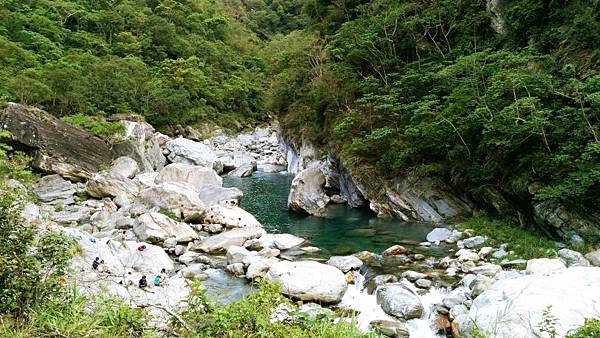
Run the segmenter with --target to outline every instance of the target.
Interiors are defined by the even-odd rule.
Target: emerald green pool
[[[369,209],[356,209],[350,208],[346,205],[331,205],[325,217],[302,215],[288,211],[287,202],[292,176],[284,173],[270,174],[255,172],[252,177],[244,178],[224,177],[224,187],[237,187],[243,191],[244,195],[240,206],[254,215],[264,226],[269,233],[290,233],[307,239],[314,245],[322,249],[324,253],[341,255],[366,250],[378,253],[395,244],[400,244],[417,248],[416,244],[425,240],[426,234],[434,228],[433,224],[413,223],[408,223],[397,220],[384,219],[378,218]],[[429,249],[428,254],[434,253]]]

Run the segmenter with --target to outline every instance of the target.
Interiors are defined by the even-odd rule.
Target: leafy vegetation
[[[208,301],[198,284],[194,288],[189,302],[190,308],[182,316],[191,327],[186,328],[180,328],[180,334],[185,337],[307,337],[321,337],[325,338],[346,337],[375,337],[374,333],[366,335],[359,332],[355,325],[343,322],[333,323],[333,318],[326,316],[319,316],[315,319],[310,319],[305,316],[298,316],[297,320],[290,322],[271,322],[271,314],[274,309],[282,305],[294,310],[295,305],[280,294],[278,285],[266,282],[261,282],[256,291],[243,299],[225,306],[215,306]]]
[[[115,135],[122,134],[125,132],[124,126],[118,123],[107,121],[99,117],[80,114],[75,114],[62,117],[61,120],[66,123],[87,131],[95,135],[109,139],[113,138]]]
[[[478,235],[487,237],[486,245],[497,247],[504,243],[508,243],[508,251],[514,251],[514,255],[510,255],[506,258],[517,258],[530,259],[544,257],[555,258],[558,250],[557,244],[545,236],[518,227],[506,221],[496,220],[492,220],[488,218],[474,218],[459,224],[456,227],[462,230],[471,229]]]
[[[240,127],[261,118],[262,61],[256,57],[256,37],[243,26],[229,17],[220,1],[176,1],[172,0],[150,1],[77,1],[67,0],[53,1],[41,0],[19,1],[0,1],[0,101],[14,101],[39,106],[59,116],[78,114],[104,117],[119,113],[137,113],[145,116],[148,121],[166,130],[171,125],[213,121],[220,122],[220,118],[230,116]],[[77,115],[73,118],[81,122],[81,115]],[[223,125],[232,129],[236,125]]]
[[[267,48],[268,74],[271,84],[268,89],[267,108],[279,115],[287,134],[330,147],[350,169],[371,166],[381,176],[391,178],[413,173],[450,182],[468,193],[476,200],[486,203],[485,195],[491,188],[521,207],[523,215],[532,213],[523,201],[539,200],[558,201],[573,206],[594,208],[600,192],[600,154],[599,150],[600,46],[595,38],[600,26],[599,5],[581,1],[557,2],[513,0],[498,11],[506,33],[497,33],[491,27],[492,14],[488,13],[485,1],[411,1],[369,0],[342,1],[318,0],[306,2],[304,9],[309,29],[273,39]]]
[[[596,319],[588,319],[583,326],[573,332],[568,334],[566,338],[600,338],[600,320]]]

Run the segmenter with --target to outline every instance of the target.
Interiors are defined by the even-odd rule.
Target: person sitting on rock
[[[96,257],[92,264],[93,271],[94,270],[98,270],[98,267],[100,263],[100,258],[98,257]]]
[[[160,286],[161,284],[161,279],[160,275],[155,275],[154,280],[154,286]]]
[[[146,251],[144,250],[147,248],[146,245],[142,245],[140,246],[136,249],[140,252]]]
[[[98,265],[97,270],[101,273],[109,273],[107,264],[106,264],[104,260],[101,260],[99,266]]]
[[[160,284],[162,285],[167,281],[168,275],[165,268],[162,268],[160,274],[159,273],[160,280]]]
[[[139,288],[142,289],[143,289],[147,288],[148,284],[147,285],[147,280],[145,275],[143,275],[140,279],[138,283],[139,284]]]

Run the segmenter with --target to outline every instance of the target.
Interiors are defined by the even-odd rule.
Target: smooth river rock
[[[561,270],[549,275],[539,274],[526,275],[515,278],[499,280],[475,299],[468,313],[457,317],[453,324],[460,334],[466,337],[473,337],[473,328],[478,327],[480,332],[488,337],[504,338],[521,337],[546,337],[545,333],[541,332],[539,324],[543,321],[543,313],[547,308],[551,316],[556,319],[554,327],[557,337],[563,337],[566,333],[583,325],[586,318],[596,318],[600,312],[600,268],[588,267],[575,267]]]
[[[305,301],[314,301],[326,303],[338,303],[342,298],[347,289],[347,284],[343,273],[336,268],[328,265],[312,261],[281,261],[272,265],[264,278],[279,283],[283,294]]]
[[[415,292],[403,284],[401,283],[391,283],[378,287],[376,291],[377,302],[387,314],[398,318],[407,320],[421,317],[424,310],[419,297]]]
[[[184,183],[200,192],[205,185],[222,186],[222,178],[211,168],[200,166],[181,163],[172,163],[163,168],[159,173],[154,182],[158,184],[165,182],[173,182]]]
[[[258,238],[266,234],[266,232],[263,228],[257,227],[246,227],[242,228],[235,228],[207,238],[200,242],[197,247],[198,250],[209,253],[224,253],[232,246],[241,246],[249,239]]]
[[[288,208],[294,211],[318,216],[323,215],[326,207],[330,200],[324,190],[325,176],[319,167],[315,166],[303,170],[294,177],[288,198]]]
[[[198,235],[188,224],[177,222],[165,215],[158,213],[147,213],[138,217],[133,227],[133,231],[140,240],[156,244],[161,244],[168,238],[172,237],[176,239],[176,241],[186,243],[198,239]]]

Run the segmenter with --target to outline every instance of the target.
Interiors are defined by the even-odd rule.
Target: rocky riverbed
[[[495,247],[486,246],[487,239],[467,231],[462,232],[441,227],[433,230],[422,243],[396,244],[381,252],[360,251],[351,255],[324,257],[309,240],[286,233],[267,233],[258,220],[238,205],[244,194],[235,187],[223,188],[222,176],[248,177],[258,170],[268,174],[288,170],[296,173],[288,201],[290,209],[320,215],[329,203],[346,203],[360,205],[366,203],[359,190],[343,171],[331,170],[330,159],[317,159],[308,151],[292,155],[273,128],[258,128],[250,133],[231,136],[220,133],[202,141],[185,138],[171,138],[157,132],[148,123],[122,121],[126,128],[127,145],[105,170],[78,174],[79,167],[56,165],[58,174],[44,176],[35,186],[36,203],[28,204],[23,213],[27,221],[49,231],[59,231],[77,240],[80,250],[72,262],[73,276],[83,293],[116,295],[132,306],[145,308],[152,317],[154,326],[165,329],[170,316],[185,307],[191,283],[198,280],[222,301],[236,300],[249,292],[248,282],[265,279],[280,283],[282,294],[304,302],[303,311],[328,311],[335,308],[355,314],[361,329],[378,331],[392,337],[474,336],[478,331],[492,337],[521,337],[544,336],[539,324],[546,308],[557,320],[556,330],[560,336],[582,324],[586,318],[598,317],[600,313],[600,267],[600,250],[585,256],[563,248],[556,259],[508,260],[509,246]],[[160,285],[141,290],[137,284],[143,275],[151,282],[164,269],[167,277]],[[283,309],[274,309],[274,320],[290,320],[294,316]],[[104,261],[103,269],[94,269],[91,264],[97,256]],[[82,182],[72,182],[64,178],[87,178]]]

